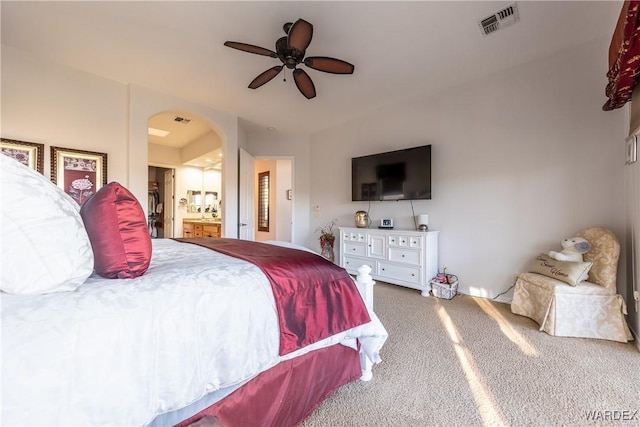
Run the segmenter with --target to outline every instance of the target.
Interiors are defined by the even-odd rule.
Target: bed
[[[345,271],[312,252],[285,244],[245,242],[234,239],[149,239],[144,214],[132,194],[115,182],[106,185],[79,209],[67,195],[34,171],[0,155],[2,193],[2,382],[1,421],[3,425],[139,425],[143,426],[194,425],[211,419],[225,426],[298,425],[337,388],[358,378],[369,379],[371,363],[378,363],[387,332],[361,293],[372,283],[364,268],[359,286]],[[34,217],[18,208],[33,202],[33,197],[48,216],[34,232]],[[278,276],[285,277],[283,287],[276,286]],[[316,268],[321,276],[310,276]]]

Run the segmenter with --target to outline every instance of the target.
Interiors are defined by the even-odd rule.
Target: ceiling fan
[[[305,52],[311,41],[313,34],[313,25],[303,19],[299,19],[294,23],[285,23],[283,27],[284,31],[287,35],[278,39],[275,44],[275,51],[257,46],[240,42],[226,41],[225,46],[247,52],[279,59],[284,65],[274,66],[259,75],[247,86],[252,89],[256,89],[270,81],[280,73],[285,66],[293,70],[292,74],[297,87],[307,99],[315,98],[316,94],[315,87],[310,77],[303,69],[297,68],[298,65],[303,64],[308,67],[319,71],[336,74],[352,74],[354,70],[354,65],[342,60],[323,56],[305,57]]]

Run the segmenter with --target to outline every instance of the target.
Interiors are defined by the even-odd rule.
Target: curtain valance
[[[639,11],[640,1],[632,1],[626,0],[623,5],[611,42],[609,52],[609,69],[607,76],[609,81],[605,92],[609,100],[602,106],[603,110],[608,111],[623,107],[631,98],[633,89],[640,78],[640,20]]]

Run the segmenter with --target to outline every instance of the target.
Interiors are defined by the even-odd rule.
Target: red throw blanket
[[[208,238],[178,238],[177,241],[199,245],[253,263],[263,271],[270,281],[274,295],[279,319],[280,333],[280,355],[284,355],[330,336],[370,321],[369,314],[353,280],[344,269],[313,253],[280,246],[251,241],[224,238],[220,239]]]

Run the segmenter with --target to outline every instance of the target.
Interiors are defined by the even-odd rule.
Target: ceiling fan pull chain
[[[283,71],[283,81],[286,82],[286,68],[284,68]]]

